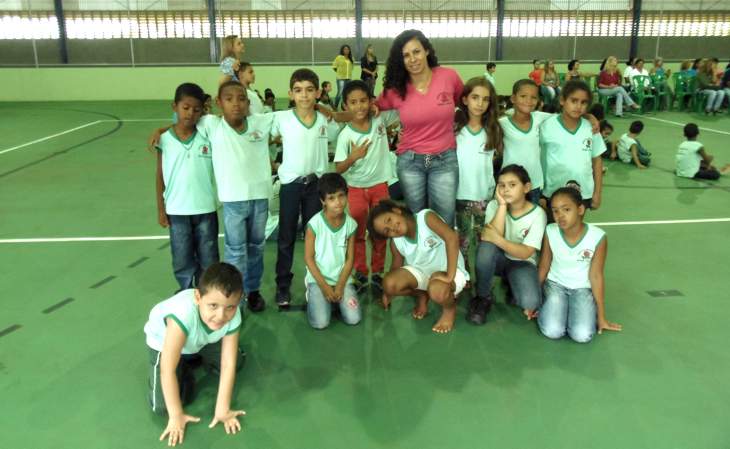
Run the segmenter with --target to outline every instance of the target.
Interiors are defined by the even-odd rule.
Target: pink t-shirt
[[[435,66],[432,70],[432,77],[427,92],[423,95],[415,89],[411,83],[407,83],[406,98],[402,100],[395,90],[389,88],[381,94],[375,102],[380,110],[397,109],[399,114],[403,130],[402,137],[399,143],[397,154],[410,150],[418,154],[437,154],[449,149],[455,149],[456,145],[454,130],[454,113],[463,89],[463,84],[457,72],[451,69]]]

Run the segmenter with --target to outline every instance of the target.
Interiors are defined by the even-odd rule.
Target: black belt
[[[310,183],[315,182],[319,179],[318,178],[316,174],[309,174],[309,175],[297,177],[291,182],[296,183],[298,183],[306,185]]]

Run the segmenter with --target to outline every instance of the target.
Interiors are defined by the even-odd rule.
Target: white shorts
[[[417,267],[411,266],[403,266],[402,268],[410,272],[417,281],[417,290],[428,291],[428,284],[432,273],[427,274]],[[457,268],[454,280],[455,286],[454,296],[459,295],[465,286],[468,278]]]

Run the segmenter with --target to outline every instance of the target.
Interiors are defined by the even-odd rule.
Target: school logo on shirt
[[[263,137],[262,133],[256,129],[249,134],[249,140],[254,142],[261,141]]]
[[[584,138],[582,149],[584,151],[591,151],[592,145],[592,138],[586,138],[585,140]]]
[[[529,233],[529,228],[525,228],[521,233],[523,239],[526,238]]]
[[[204,145],[200,147],[200,156],[203,157],[210,157],[211,155],[210,148],[206,145]]]
[[[384,136],[386,132],[385,126],[382,123],[378,126],[377,130],[377,134],[380,136]]]
[[[590,249],[585,249],[581,252],[580,257],[582,262],[589,261],[592,259],[594,252]]]
[[[433,237],[428,237],[424,242],[424,246],[429,249],[432,249],[440,245],[441,243],[439,240]]]
[[[445,92],[440,92],[437,96],[437,104],[438,106],[449,105],[453,105],[453,99],[451,95],[449,93]]]
[[[322,125],[319,130],[319,137],[322,138],[327,138],[327,129],[325,125]]]

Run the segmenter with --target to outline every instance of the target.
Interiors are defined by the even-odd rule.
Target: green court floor
[[[589,222],[605,223],[609,247],[606,275],[608,319],[624,324],[623,332],[600,335],[589,345],[547,340],[515,309],[500,302],[483,328],[470,325],[463,319],[464,299],[454,332],[439,336],[429,330],[439,311],[435,309],[423,322],[410,319],[411,300],[401,299],[386,313],[368,295],[363,323],[353,328],[336,321],[328,331],[311,331],[302,312],[279,313],[273,306],[275,243],[267,243],[264,294],[270,305],[262,314],[245,316],[241,342],[249,355],[237,381],[233,405],[247,411],[241,435],[227,436],[221,427],[209,431],[218,381],[200,372],[200,393],[188,412],[202,417],[202,422],[188,428],[184,448],[355,448],[528,448],[725,449],[730,447],[730,357],[727,350],[728,282],[729,221],[645,223],[659,221],[727,219],[730,215],[730,178],[705,183],[673,176],[675,149],[682,139],[681,124],[693,120],[705,129],[699,138],[720,164],[730,162],[730,118],[665,112],[646,116],[641,142],[654,154],[652,167],[644,171],[609,161],[601,210],[588,212]],[[167,421],[149,412],[146,400],[147,370],[143,326],[151,307],[175,291],[165,231],[157,225],[154,192],[154,156],[144,149],[150,129],[166,124],[172,112],[166,102],[0,103],[0,285],[3,295],[0,317],[0,394],[4,408],[0,422],[0,448],[152,448],[166,445],[157,440]],[[301,241],[297,246],[295,298],[303,303]],[[618,138],[627,128],[631,118],[611,119]],[[89,241],[22,241],[16,239],[85,238]],[[120,237],[150,237],[123,241]]]

